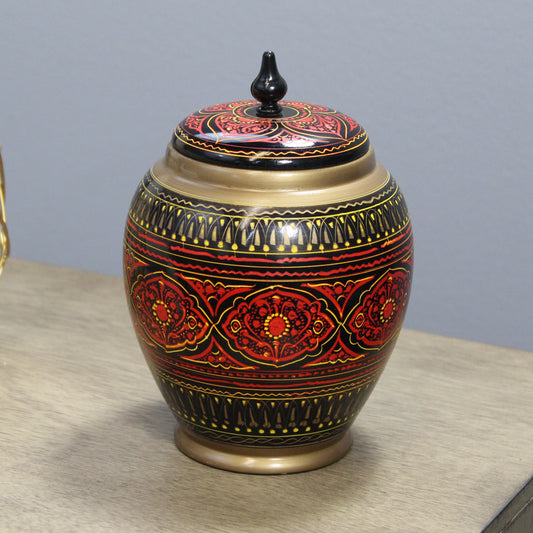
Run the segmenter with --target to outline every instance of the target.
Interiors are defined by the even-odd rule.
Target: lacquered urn
[[[178,448],[192,458],[215,467],[249,473],[290,473],[318,468],[340,459],[352,445],[350,426],[373,389],[395,345],[408,304],[413,264],[412,228],[405,200],[394,178],[376,159],[366,131],[351,117],[329,107],[284,99],[288,85],[278,72],[273,52],[265,52],[259,74],[252,83],[253,98],[210,106],[188,115],[177,127],[163,157],[148,170],[134,195],[127,219],[124,243],[124,279],[133,325],[150,370],[177,421],[175,438]]]

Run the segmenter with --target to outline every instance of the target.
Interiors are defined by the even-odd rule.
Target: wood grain
[[[531,421],[533,398],[533,354],[411,331],[403,331],[387,369],[353,427],[354,446],[344,459],[324,469],[286,476],[252,476],[219,471],[194,462],[178,452],[173,443],[174,420],[150,376],[129,321],[121,279],[113,277],[10,259],[0,283],[0,531],[156,531],[309,533],[314,532],[479,532],[491,522],[533,474],[533,428]]]

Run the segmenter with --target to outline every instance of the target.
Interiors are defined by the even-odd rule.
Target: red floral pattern
[[[179,350],[187,346],[194,346],[203,340],[207,334],[211,325],[202,312],[197,308],[193,299],[187,296],[175,281],[161,273],[157,273],[154,275],[141,278],[132,286],[132,304],[140,325],[150,341],[170,351]]]
[[[213,150],[220,143],[230,146],[234,144],[237,151],[252,149],[264,146],[273,151],[303,153],[310,149],[334,148],[338,146],[344,146],[346,142],[366,138],[366,134],[361,125],[347,115],[326,107],[299,102],[287,101],[281,102],[288,112],[288,117],[272,119],[264,118],[258,119],[253,112],[257,105],[257,101],[237,101],[208,107],[190,115],[180,124],[176,131],[178,137],[184,136],[184,140],[191,142],[195,139],[212,145]]]
[[[356,339],[364,345],[372,347],[380,347],[391,338],[399,328],[408,302],[409,292],[409,274],[403,270],[390,271],[383,275],[366,296],[361,304],[354,312],[348,323],[349,329],[355,333]]]
[[[190,284],[196,294],[203,303],[207,312],[214,316],[218,316],[219,308],[226,300],[231,299],[242,293],[250,292],[252,286],[248,285],[232,285],[225,284],[219,281],[213,281],[209,279],[201,280],[191,277],[184,277]]]
[[[308,298],[301,294],[284,290],[280,288],[273,289],[253,294],[231,311],[222,325],[224,331],[235,347],[251,360],[275,366],[281,366],[302,358],[319,353],[321,346],[335,330],[335,325],[331,318],[322,310],[322,303]]]
[[[373,279],[372,277],[367,277],[357,280],[337,281],[330,283],[314,283],[304,284],[304,286],[317,290],[327,298],[328,302],[333,304],[339,313],[339,317],[343,322],[346,303],[353,294],[364,284]]]
[[[342,341],[340,337],[339,337],[333,347],[328,351],[319,357],[308,362],[302,367],[305,368],[315,367],[323,365],[329,365],[329,366],[351,362],[366,358],[368,356],[368,352],[362,351],[355,351],[347,347]]]
[[[128,283],[132,284],[131,275],[136,268],[146,266],[146,264],[140,260],[126,247],[124,249],[123,262],[123,266],[124,280]]]

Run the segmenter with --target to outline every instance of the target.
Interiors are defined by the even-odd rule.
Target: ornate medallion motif
[[[321,308],[321,302],[312,300],[301,294],[276,287],[268,290],[253,294],[231,311],[222,325],[223,329],[231,343],[248,358],[267,365],[282,366],[301,358],[315,355],[321,350],[321,343],[325,342],[335,329],[333,321]]]
[[[210,328],[210,322],[197,307],[192,299],[186,295],[175,281],[161,273],[155,274],[140,278],[132,287],[131,296],[133,307],[144,332],[149,339],[161,347],[170,351],[183,349],[188,346],[194,346],[203,340]]]
[[[362,303],[354,312],[348,323],[349,329],[354,332],[357,340],[365,346],[374,347],[380,347],[385,343],[390,340],[401,324],[408,301],[409,291],[409,274],[403,270],[394,270],[384,274],[365,297]]]

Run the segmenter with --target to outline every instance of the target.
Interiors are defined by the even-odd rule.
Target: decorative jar
[[[413,260],[412,230],[407,206],[396,181],[376,159],[366,131],[351,117],[328,107],[283,99],[287,86],[277,69],[273,52],[264,52],[260,73],[251,85],[255,100],[243,100],[210,106],[188,115],[177,127],[164,156],[149,169],[137,189],[128,214],[124,243],[124,279],[134,328],[152,374],[178,422],[175,437],[178,448],[196,460],[219,468],[248,473],[289,473],[318,468],[341,458],[352,444],[350,426],[373,389],[395,345],[408,304]]]

